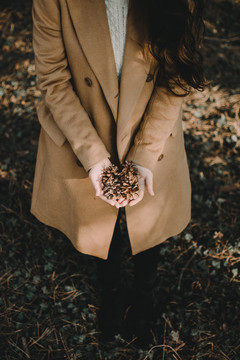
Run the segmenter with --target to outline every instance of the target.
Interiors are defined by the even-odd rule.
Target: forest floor
[[[75,250],[68,239],[58,231],[39,223],[29,212],[38,138],[40,127],[34,110],[41,97],[37,89],[31,40],[31,0],[1,1],[0,24],[0,151],[1,155],[0,170],[1,199],[0,204],[0,281],[1,287],[0,310],[0,360],[84,359],[89,360],[106,359],[221,360],[240,360],[240,257],[240,229],[239,224],[240,184],[239,180],[240,144],[240,2],[231,0],[208,0],[205,16],[206,34],[203,50],[206,76],[211,83],[202,94],[195,92],[185,101],[183,122],[192,186],[192,219],[187,228],[179,235],[165,241],[161,247],[156,294],[159,304],[156,310],[156,320],[152,329],[154,337],[153,343],[143,349],[137,346],[134,338],[128,343],[118,335],[113,342],[106,344],[100,343],[96,317],[99,306],[97,274],[94,257],[84,255]],[[126,250],[123,265],[127,284],[131,286],[133,270],[127,236],[125,236]]]

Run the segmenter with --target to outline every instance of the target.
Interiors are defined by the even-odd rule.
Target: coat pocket
[[[55,122],[53,117],[51,113],[43,101],[42,101],[38,107],[37,110],[38,119],[40,123],[40,124],[45,131],[54,142],[57,146],[61,147],[65,142],[66,138]]]
[[[68,141],[67,141],[61,146],[56,145],[56,144],[44,129],[43,127],[41,130],[41,137],[39,143],[39,147],[41,150],[43,155],[41,156],[46,164],[46,170],[51,176],[63,179],[80,179],[87,178],[88,174],[82,164],[78,159],[74,153]]]

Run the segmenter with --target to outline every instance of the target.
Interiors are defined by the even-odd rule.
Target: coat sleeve
[[[36,73],[38,78],[38,87],[42,94],[44,102],[51,113],[55,122],[65,137],[69,142],[74,152],[83,165],[86,171],[97,163],[110,155],[89,118],[71,84],[71,73],[69,69],[64,46],[61,30],[61,20],[58,0],[33,0],[32,16],[33,18],[33,46],[35,58]]]
[[[170,135],[175,124],[178,120],[181,112],[183,100],[184,98],[173,94],[164,87],[155,87],[147,108],[145,112],[139,129],[134,139],[134,142],[126,158],[129,162],[131,160],[135,163],[149,169],[153,172],[159,157],[164,151],[164,146],[167,139]],[[174,89],[175,92],[182,93],[182,91]]]

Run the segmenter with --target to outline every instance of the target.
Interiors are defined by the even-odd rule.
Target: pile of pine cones
[[[123,198],[130,200],[137,198],[139,190],[138,176],[138,171],[136,167],[132,161],[126,161],[122,164],[120,170],[116,165],[112,165],[104,169],[103,170],[101,176],[101,180],[103,187],[103,192],[105,197],[109,199],[113,199],[117,200]]]

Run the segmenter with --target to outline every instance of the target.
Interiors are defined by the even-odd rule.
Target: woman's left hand
[[[153,175],[152,171],[142,166],[138,165],[135,164],[135,166],[138,170],[139,176],[138,174],[139,189],[138,196],[136,199],[132,200],[128,200],[118,201],[120,203],[120,207],[126,206],[128,204],[131,206],[135,205],[143,199],[145,188],[145,186],[147,190],[149,194],[149,195],[153,196],[155,195],[153,189]]]

